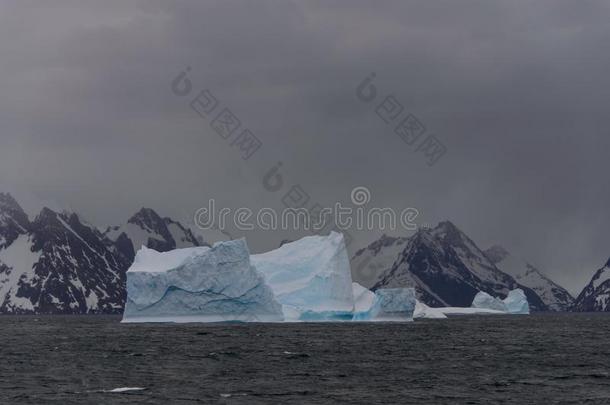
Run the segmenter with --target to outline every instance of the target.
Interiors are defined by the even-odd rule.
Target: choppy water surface
[[[256,324],[124,325],[115,317],[0,317],[0,403],[112,404],[129,403],[228,403],[232,404],[273,403],[317,404],[328,403],[412,403],[416,404],[561,403],[610,403],[610,314],[543,314],[528,316],[459,317],[447,320],[427,320],[406,324]],[[145,390],[114,393],[107,391],[126,387],[139,387]]]

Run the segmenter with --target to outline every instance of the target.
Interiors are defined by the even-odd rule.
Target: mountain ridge
[[[534,310],[546,310],[547,306],[533,290],[520,284],[511,276],[498,269],[486,256],[476,243],[449,220],[440,222],[435,228],[421,228],[412,236],[400,239],[384,236],[357,252],[352,259],[356,270],[353,274],[355,281],[368,283],[371,289],[399,287],[414,287],[420,300],[430,306],[469,306],[477,292],[483,291],[496,296],[504,297],[513,288],[523,288]]]
[[[0,194],[0,287],[0,314],[66,314],[121,313],[125,303],[125,273],[133,261],[135,255],[134,242],[127,233],[120,233],[114,241],[97,228],[84,222],[76,213],[64,212],[58,213],[47,207],[43,207],[39,214],[31,222],[14,198],[7,194]],[[137,237],[142,237],[145,245],[151,248],[172,249],[179,245],[183,247],[200,245],[191,230],[168,218],[161,218],[153,209],[143,209],[131,217],[131,224],[141,229]],[[164,238],[156,238],[160,234]]]

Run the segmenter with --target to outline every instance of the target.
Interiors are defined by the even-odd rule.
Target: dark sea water
[[[171,325],[120,324],[117,317],[84,316],[54,317],[24,317],[0,316],[0,404],[116,404],[149,403],[167,404],[210,403],[245,404],[270,403],[316,404],[341,403],[384,404],[477,404],[504,403],[527,404],[574,403],[610,404],[610,314],[541,314],[529,316],[496,316],[462,317],[445,320],[422,320],[407,324],[205,324]],[[121,393],[106,392],[119,387],[140,387],[146,390]]]

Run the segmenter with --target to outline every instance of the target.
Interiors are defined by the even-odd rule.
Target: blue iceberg
[[[507,297],[503,301],[506,306],[509,313],[514,314],[530,314],[529,304],[526,297],[525,292],[521,289],[515,289],[510,291]]]
[[[412,321],[416,304],[415,293],[412,288],[383,289],[372,292],[357,283],[352,283],[350,265],[342,233],[331,232],[328,236],[309,236],[266,253],[251,256],[244,239],[217,243],[212,248],[200,247],[175,250],[163,253],[144,247],[137,253],[134,263],[127,273],[127,298],[123,322],[221,322],[226,321],[265,322],[372,321]]]
[[[417,302],[414,288],[393,288],[391,289],[380,289],[375,291],[373,299],[369,308],[360,307],[358,312],[354,312],[353,321],[372,321],[401,322],[412,321]]]
[[[518,288],[510,291],[505,299],[501,300],[484,292],[477,293],[470,307],[479,309],[496,311],[500,313],[515,314],[528,314],[530,313],[528,301],[523,290]]]
[[[503,301],[498,298],[492,296],[485,292],[481,291],[476,294],[470,307],[482,309],[487,309],[504,312],[508,312],[506,305]]]
[[[350,265],[342,233],[332,232],[327,236],[308,236],[294,242],[288,243],[275,250],[251,256],[252,264],[264,275],[278,302],[283,305],[287,320],[315,321],[336,320],[349,320],[353,317],[354,303]]]
[[[281,306],[276,300],[273,292],[265,282],[264,276],[257,271],[250,263],[250,254],[244,239],[225,242],[219,242],[211,248],[204,247],[181,249],[165,253],[160,253],[144,247],[139,251],[132,266],[127,273],[127,298],[123,322],[205,322],[238,321],[273,322],[284,320]]]

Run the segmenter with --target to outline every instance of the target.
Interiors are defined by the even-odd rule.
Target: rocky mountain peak
[[[499,245],[493,245],[493,246],[486,250],[484,252],[487,257],[492,263],[496,264],[504,260],[505,258],[509,256],[509,252],[503,247]]]
[[[454,245],[458,245],[462,244],[466,241],[468,241],[468,239],[462,231],[455,225],[451,221],[445,220],[447,221],[440,222],[435,228],[430,231],[433,236],[438,239],[446,243]]]
[[[144,229],[157,230],[165,226],[165,222],[153,209],[149,208],[143,208],[139,211],[128,220],[128,223],[134,224],[139,226]]]
[[[27,215],[16,201],[10,194],[4,193],[0,193],[0,249],[7,247],[13,243],[18,237],[20,235],[27,233],[31,225]]]
[[[7,193],[0,193],[0,211],[8,210],[23,211],[19,204],[17,202],[12,196],[11,194]]]

